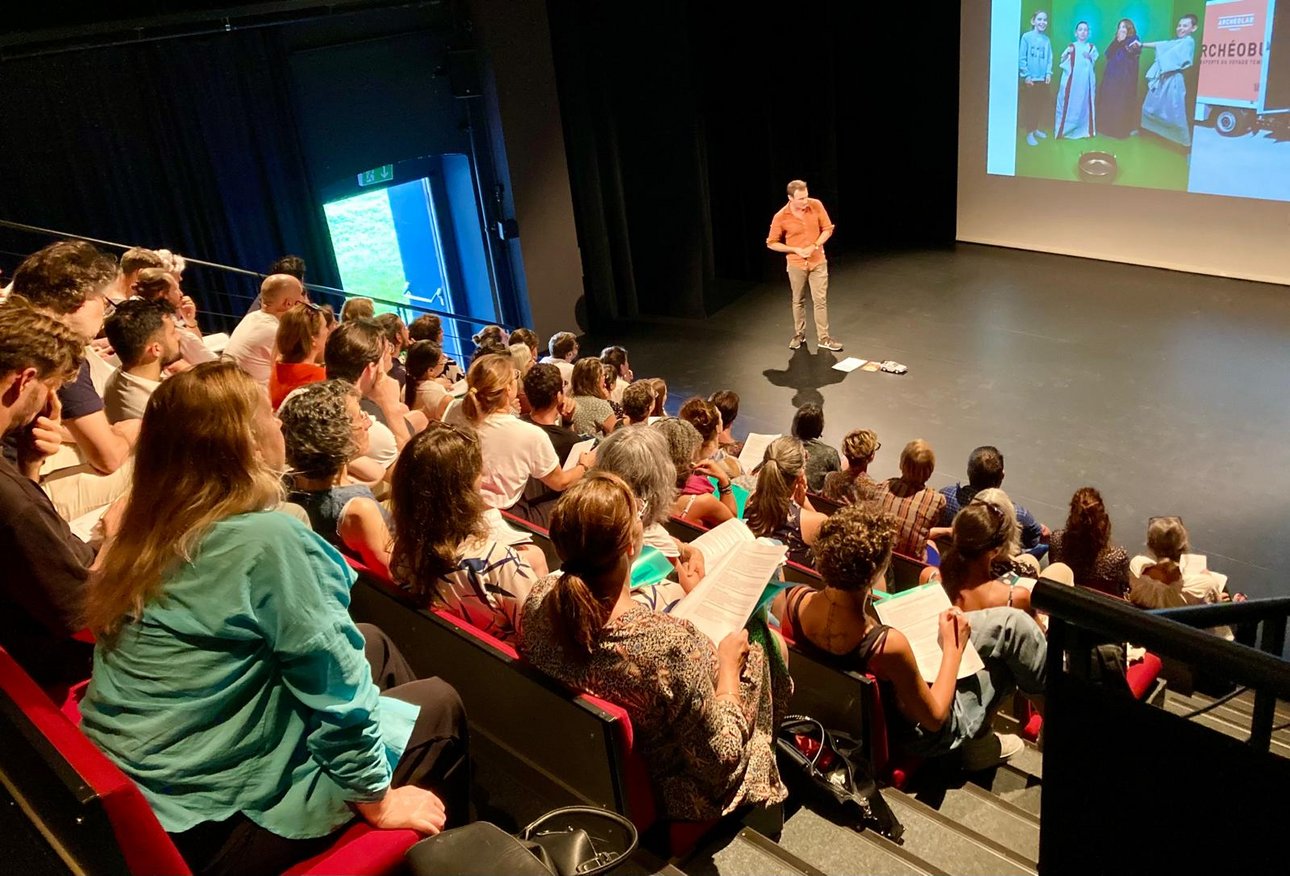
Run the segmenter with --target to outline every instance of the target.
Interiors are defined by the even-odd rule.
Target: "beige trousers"
[[[101,474],[83,459],[75,445],[67,444],[42,465],[42,488],[51,500],[58,514],[66,520],[71,521],[93,510],[112,503],[128,489],[131,481],[133,457],[112,474]]]
[[[828,273],[827,260],[812,268],[806,269],[790,266],[787,269],[791,289],[795,337],[806,339],[805,300],[806,289],[809,284],[813,307],[817,341],[821,342],[830,339],[827,309]]]

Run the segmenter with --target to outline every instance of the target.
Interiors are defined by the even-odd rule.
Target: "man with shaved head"
[[[299,279],[287,274],[272,274],[263,281],[260,292],[261,308],[248,313],[234,330],[224,351],[224,356],[232,359],[254,379],[267,389],[269,377],[272,367],[279,316],[304,301],[304,289]]]

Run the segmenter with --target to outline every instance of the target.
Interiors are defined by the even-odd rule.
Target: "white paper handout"
[[[448,394],[454,398],[459,398],[464,397],[468,390],[467,380],[463,378],[452,385],[448,390]]]
[[[758,541],[742,520],[731,519],[690,543],[703,554],[705,561],[705,575],[700,584],[680,601],[670,614],[688,620],[717,644],[727,635],[742,628],[760,601],[769,581],[785,558],[787,550],[784,546]]]
[[[510,546],[532,542],[531,534],[515,528],[508,523],[503,516],[500,509],[490,507],[485,510],[484,517],[488,527],[490,536],[496,542]]]
[[[563,465],[563,471],[569,471],[577,465],[582,454],[589,452],[594,448],[597,442],[597,438],[588,438],[577,443],[571,448],[567,456]]]
[[[832,369],[847,373],[855,370],[866,364],[868,360],[851,357],[847,357],[833,365]]]
[[[745,439],[744,446],[738,458],[741,467],[744,472],[750,472],[763,461],[766,449],[772,442],[783,435],[778,434],[770,435],[754,433],[749,433]]]
[[[220,332],[204,335],[201,339],[203,345],[212,353],[218,355],[223,352],[229,341],[229,334]]]
[[[939,673],[942,657],[942,650],[939,640],[939,616],[951,607],[948,596],[939,582],[933,582],[872,604],[880,621],[901,631],[909,641],[921,674],[929,684],[934,683]],[[962,657],[957,678],[966,678],[983,669],[985,665],[969,640]]]
[[[111,504],[99,507],[69,521],[69,528],[81,541],[90,544],[98,540],[95,534],[95,529]]]

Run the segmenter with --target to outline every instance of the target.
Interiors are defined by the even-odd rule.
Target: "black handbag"
[[[800,715],[789,715],[782,723],[776,740],[780,770],[787,783],[800,794],[815,799],[839,821],[858,830],[869,828],[896,842],[900,842],[905,830],[882,796],[858,742],[845,734],[830,732],[816,719]]]
[[[514,837],[489,822],[477,822],[447,831],[420,841],[406,853],[405,860],[412,876],[491,876],[502,873],[518,876],[592,876],[610,871],[628,859],[636,848],[638,837],[635,827],[628,819],[614,812],[594,807],[572,806],[553,810],[540,817]]]

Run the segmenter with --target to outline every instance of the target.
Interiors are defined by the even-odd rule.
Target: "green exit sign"
[[[357,176],[358,186],[363,187],[380,184],[392,181],[394,177],[394,169],[392,164],[386,164],[386,165],[359,173]]]

